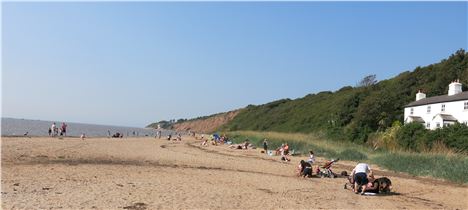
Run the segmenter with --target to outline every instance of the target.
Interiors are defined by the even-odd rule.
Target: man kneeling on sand
[[[353,170],[351,174],[351,175],[354,179],[354,187],[353,191],[357,194],[360,188],[362,187],[361,195],[363,195],[366,190],[368,182],[369,182],[368,177],[368,173],[372,174],[372,170],[370,168],[368,164],[364,163],[360,163],[356,165],[356,166]]]

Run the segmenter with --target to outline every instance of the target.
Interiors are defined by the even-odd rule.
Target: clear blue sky
[[[4,117],[52,120],[132,126],[144,126],[152,122],[167,119],[189,118],[237,109],[252,104],[260,104],[283,98],[295,98],[326,90],[336,90],[343,86],[355,85],[363,76],[376,73],[379,80],[391,78],[401,72],[440,61],[461,48],[467,49],[467,2],[357,2],[222,2],[188,3],[148,2],[132,3],[102,2],[98,3],[3,3],[2,20],[3,51],[2,76],[2,113]]]

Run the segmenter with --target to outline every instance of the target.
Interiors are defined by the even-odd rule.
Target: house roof
[[[464,100],[468,100],[468,91],[466,91],[451,96],[445,95],[430,97],[426,98],[416,101],[410,103],[405,106],[406,107],[411,107],[423,105],[439,103],[446,102],[459,101]]]
[[[425,122],[421,117],[417,116],[410,116],[408,117],[414,119],[411,121],[416,122],[425,123]]]
[[[443,114],[438,114],[443,120],[444,121],[457,121],[457,119],[452,116],[453,115]]]

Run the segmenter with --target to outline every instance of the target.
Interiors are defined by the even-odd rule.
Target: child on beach
[[[306,161],[309,162],[311,164],[313,164],[315,161],[314,152],[313,151],[309,151],[309,159]]]

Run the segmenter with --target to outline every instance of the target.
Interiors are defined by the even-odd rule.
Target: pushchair
[[[318,175],[322,178],[326,177],[331,178],[336,178],[337,176],[337,174],[336,174],[332,171],[331,166],[335,163],[339,161],[339,157],[337,160],[333,159],[322,166],[322,170],[321,171],[318,167],[317,170],[317,175]]]

